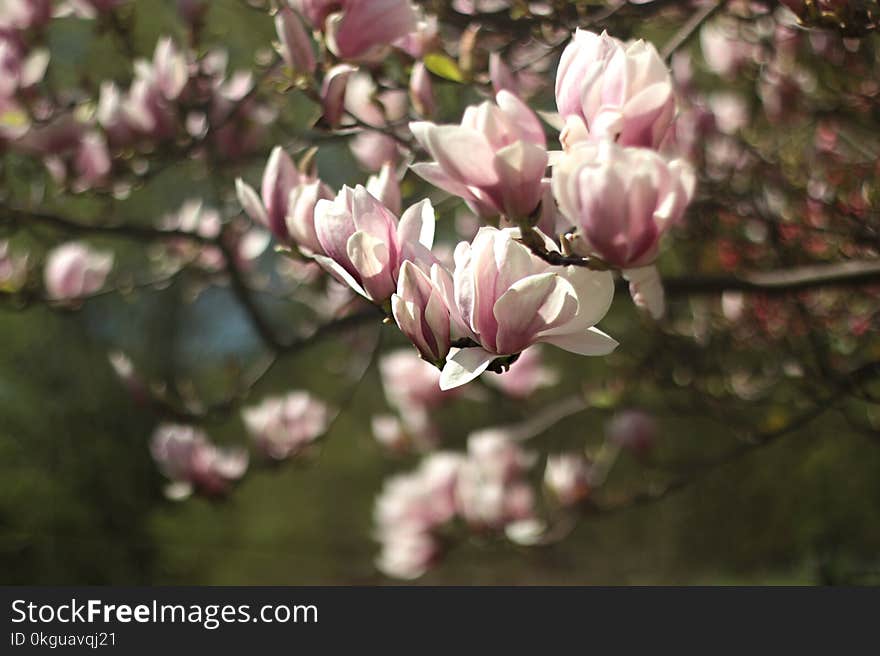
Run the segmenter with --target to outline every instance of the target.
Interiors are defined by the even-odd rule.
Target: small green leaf
[[[451,81],[460,83],[465,81],[465,77],[459,67],[454,60],[444,54],[438,53],[431,53],[424,56],[424,63],[427,69],[434,74],[440,77]]]

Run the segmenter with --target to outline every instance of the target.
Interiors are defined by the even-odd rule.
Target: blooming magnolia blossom
[[[693,194],[695,181],[691,168],[681,160],[668,161],[653,151],[637,148],[623,148],[607,140],[596,144],[582,144],[565,154],[554,167],[552,180],[553,192],[561,212],[577,229],[576,237],[571,240],[573,247],[584,255],[597,255],[606,262],[626,271],[640,269],[652,264],[658,255],[660,241],[665,232],[681,218]],[[633,294],[657,316],[663,314],[662,286],[658,288],[655,273],[649,270],[628,274],[634,285]]]
[[[173,499],[182,499],[197,491],[210,496],[221,496],[228,491],[232,483],[243,476],[248,466],[248,453],[242,448],[221,448],[211,443],[203,431],[195,427],[172,424],[162,424],[154,431],[150,444],[151,454],[162,472],[172,483],[165,492]]]
[[[591,489],[591,465],[583,454],[575,452],[550,455],[547,459],[544,475],[544,484],[559,502],[563,506],[575,505],[589,496]]]
[[[653,45],[641,40],[626,44],[604,32],[600,35],[579,28],[562,54],[557,72],[555,89],[558,112],[565,124],[561,137],[562,144],[567,148],[580,141],[610,138],[625,146],[638,146],[656,149],[662,144],[673,122],[675,106],[672,78],[665,64]]]
[[[428,122],[416,122],[409,124],[413,135],[436,161],[412,165],[412,170],[430,183],[464,199],[475,212],[484,217],[505,215],[512,220],[526,219],[535,211],[543,195],[542,182],[547,165],[546,138],[539,120],[529,107],[510,92],[503,90],[496,95],[496,103],[487,102],[466,108],[460,125],[438,125]]]
[[[246,427],[258,448],[269,457],[279,461],[298,454],[326,432],[329,425],[329,411],[326,404],[304,391],[293,391],[284,396],[267,398],[258,405],[243,409],[242,417]]]
[[[324,18],[324,26],[329,50],[340,59],[352,61],[378,61],[388,52],[388,47],[397,40],[416,30],[418,15],[409,0],[342,0],[333,3],[335,11]]]
[[[410,260],[423,266],[429,266],[434,261],[430,251],[434,237],[434,211],[429,200],[425,199],[407,209],[399,221],[394,214],[359,184],[356,188],[344,187],[333,201],[320,199],[315,208],[315,227],[318,240],[325,255],[314,255],[315,259],[329,272],[352,287],[355,291],[377,304],[386,303],[397,289],[398,276],[403,261]]]
[[[533,344],[544,342],[580,355],[606,355],[615,349],[618,342],[593,326],[608,312],[614,292],[614,284],[610,272],[571,266],[563,267],[551,266],[518,241],[519,232],[514,229],[483,227],[471,243],[461,242],[455,250],[454,296],[464,323],[479,346],[451,350],[440,379],[441,388],[448,389],[467,383],[483,373],[497,357],[516,355]],[[556,246],[548,240],[546,247],[553,250]]]
[[[315,231],[314,222],[314,210],[318,200],[333,198],[332,191],[315,177],[299,171],[290,156],[280,146],[274,148],[264,170],[260,195],[249,185],[240,179],[236,179],[236,190],[239,201],[247,214],[256,222],[268,228],[276,238],[284,242],[292,240],[303,249],[315,253],[323,253]]]
[[[50,299],[57,300],[76,300],[101,290],[113,265],[114,257],[112,253],[94,250],[83,242],[68,242],[52,250],[47,256],[44,274],[45,288]]]

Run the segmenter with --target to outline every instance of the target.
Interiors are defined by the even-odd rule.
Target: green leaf
[[[437,53],[431,53],[424,56],[424,63],[427,69],[434,74],[440,77],[451,81],[460,83],[465,81],[465,77],[456,62],[445,54]]]

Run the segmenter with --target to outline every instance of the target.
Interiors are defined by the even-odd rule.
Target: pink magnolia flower
[[[306,31],[298,14],[287,7],[282,6],[275,16],[275,22],[276,32],[280,41],[282,57],[289,68],[294,72],[310,74],[314,72],[316,67],[316,61],[311,40]]]
[[[289,4],[309,21],[313,27],[319,29],[323,28],[325,19],[333,12],[339,10],[343,4],[343,0],[289,0]]]
[[[464,323],[480,346],[451,350],[440,379],[441,388],[448,389],[467,383],[483,373],[497,357],[517,354],[536,343],[545,342],[568,351],[584,355],[606,355],[615,349],[617,342],[593,326],[607,313],[615,291],[611,272],[593,271],[583,267],[559,267],[549,265],[516,240],[519,234],[517,230],[483,227],[471,243],[461,242],[455,251],[454,296]],[[555,245],[548,240],[547,249],[554,249]]]
[[[428,531],[452,519],[456,511],[454,492],[455,481],[463,460],[462,455],[446,452],[437,452],[426,457],[415,471],[410,474],[394,477],[387,482],[376,504],[375,518],[381,533],[388,529],[418,531]]]
[[[454,518],[456,511],[454,494],[456,479],[463,460],[460,454],[439,452],[426,457],[415,471],[388,479],[376,502],[375,513],[377,537],[381,544],[381,552],[377,560],[377,567],[385,574],[396,578],[413,579],[423,575],[440,556],[441,546],[436,536],[438,529]]]
[[[535,345],[522,352],[520,356],[510,367],[508,371],[500,375],[487,378],[486,382],[499,389],[508,396],[516,398],[527,398],[540,388],[555,385],[559,378],[557,372],[545,366],[543,362],[541,345]]]
[[[399,328],[412,342],[426,361],[441,367],[450,349],[450,342],[458,336],[465,336],[468,332],[462,325],[454,299],[452,275],[439,264],[433,264],[427,273],[411,262],[407,261],[401,265],[396,293],[391,298],[392,313]]]
[[[623,269],[633,284],[632,294],[657,317],[663,314],[662,290],[656,270],[652,268],[641,270],[652,265],[658,254],[660,241],[665,232],[681,218],[693,194],[695,179],[691,168],[681,160],[668,161],[655,152],[646,149],[621,147],[605,140],[597,144],[584,143],[566,153],[554,167],[552,181],[553,192],[561,212],[578,230],[571,242],[573,247],[584,255],[595,254],[611,265]]]
[[[299,171],[291,158],[281,147],[277,146],[272,151],[263,174],[260,197],[252,187],[240,179],[236,179],[236,191],[239,201],[247,214],[257,223],[266,227],[283,243],[292,240],[309,252],[322,253],[314,228],[314,210],[318,200],[332,198],[332,191],[315,177]]]
[[[186,54],[180,51],[169,37],[163,37],[158,41],[151,61],[142,59],[135,62],[135,77],[121,106],[126,122],[139,134],[156,139],[165,139],[175,136],[178,117],[173,103],[181,96],[189,81],[189,68]]]
[[[163,424],[158,427],[152,437],[150,445],[151,454],[162,472],[172,483],[166,490],[166,494],[173,499],[181,499],[190,495],[194,490],[210,496],[221,496],[227,492],[232,483],[243,476],[248,466],[248,453],[242,448],[221,448],[211,443],[203,431],[195,427],[171,424]]]
[[[563,53],[558,67],[555,87],[557,107],[565,126],[560,139],[566,148],[577,142],[590,139],[611,138],[626,146],[660,147],[674,119],[675,103],[671,75],[653,45],[640,40],[627,45],[604,32],[600,35],[579,29]]]
[[[379,366],[384,393],[389,405],[398,413],[400,420],[396,427],[386,419],[379,418],[373,425],[375,437],[383,444],[403,441],[422,450],[434,447],[440,440],[441,436],[433,417],[436,410],[460,395],[460,390],[442,391],[439,386],[440,371],[433,365],[420,358],[412,349],[406,348],[388,353],[380,359]]]
[[[25,30],[45,25],[52,18],[52,0],[4,0],[0,5],[0,30]]]
[[[436,15],[431,15],[425,16],[419,15],[415,28],[408,34],[395,42],[394,46],[401,49],[414,59],[419,60],[436,48],[439,44],[439,36],[438,21]]]
[[[563,506],[575,505],[588,497],[591,491],[591,478],[592,472],[590,463],[583,454],[575,452],[550,455],[547,459],[544,475],[544,484],[559,502]]]
[[[378,363],[384,392],[389,404],[404,415],[415,409],[430,411],[434,410],[458,396],[460,391],[442,391],[438,385],[440,374],[437,368],[421,359],[408,347],[385,354]]]
[[[80,242],[69,242],[52,250],[47,257],[44,274],[46,291],[51,300],[74,300],[93,294],[101,289],[113,265],[114,255],[110,253],[95,250]]]
[[[97,131],[90,131],[83,136],[73,162],[75,171],[77,175],[75,186],[77,190],[86,190],[104,183],[112,167],[111,159],[106,141],[103,135]]]
[[[315,208],[315,226],[317,237],[325,256],[315,254],[315,259],[329,272],[352,287],[358,293],[379,305],[388,301],[397,288],[399,270],[404,261],[409,260],[427,267],[434,261],[430,251],[434,236],[434,210],[427,199],[412,206],[404,212],[399,222],[395,215],[361,185],[353,189],[344,186],[334,201],[320,199]]]
[[[329,410],[326,404],[304,391],[294,391],[284,396],[268,398],[258,405],[243,409],[242,416],[245,426],[261,452],[276,460],[282,460],[298,454],[326,432],[329,425]]]
[[[328,47],[332,53],[341,59],[352,61],[376,61],[382,58],[392,43],[417,29],[418,14],[408,0],[341,0],[337,5],[340,11],[327,15],[324,24]]]
[[[510,524],[532,518],[534,514],[534,494],[526,476],[528,470],[534,462],[534,456],[526,452],[501,429],[489,429],[472,434],[469,438],[467,458],[459,467],[455,483],[455,499],[458,512],[470,526],[476,529],[501,530]]]
[[[535,211],[542,197],[542,181],[548,161],[545,135],[537,116],[519,99],[507,91],[502,91],[496,95],[496,105],[489,102],[467,108],[460,125],[438,125],[428,122],[415,122],[410,124],[413,135],[436,161],[412,165],[413,171],[431,183],[466,200],[474,211],[484,217],[503,214],[512,220],[526,219]]]
[[[404,530],[399,532],[387,531],[382,535],[381,551],[376,561],[376,567],[387,576],[399,579],[410,580],[417,579],[427,572],[440,556],[441,546],[437,538],[426,532]]]
[[[553,169],[552,189],[562,214],[576,226],[588,247],[609,263],[622,268],[641,266],[652,262],[656,257],[659,239],[665,231],[680,219],[693,194],[695,179],[691,168],[681,160],[668,161],[656,153],[645,149],[627,148],[606,141],[596,144],[584,144],[562,156]]]

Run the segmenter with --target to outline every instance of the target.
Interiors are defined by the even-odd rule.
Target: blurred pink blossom
[[[548,455],[544,475],[544,484],[562,506],[568,506],[575,505],[588,497],[591,491],[591,464],[582,453],[574,452]]]
[[[75,300],[98,292],[104,285],[107,276],[112,268],[114,257],[112,253],[94,250],[83,242],[68,242],[52,250],[47,256],[44,274],[46,291],[51,300]]]
[[[330,422],[329,410],[326,404],[305,391],[293,391],[283,396],[266,398],[258,405],[246,408],[242,412],[242,418],[249,433],[260,451],[275,460],[282,460],[299,454],[318,438],[326,432]]]
[[[299,15],[286,6],[282,6],[276,14],[275,19],[276,32],[280,40],[281,54],[286,64],[294,73],[303,74],[310,74],[314,72],[316,67],[316,61],[311,40],[303,25]]]
[[[160,470],[172,482],[166,489],[166,495],[175,500],[185,498],[195,491],[213,497],[224,495],[235,481],[243,477],[248,465],[248,453],[242,448],[222,448],[212,444],[202,429],[189,426],[170,424],[162,424],[154,431],[150,444],[151,453]]]
[[[558,373],[544,365],[541,345],[535,345],[522,352],[520,356],[510,367],[508,371],[500,375],[487,377],[486,382],[511,397],[524,399],[529,397],[540,388],[555,385],[559,378]]]
[[[377,61],[383,57],[392,43],[416,30],[418,16],[409,0],[342,0],[335,4],[340,10],[325,17],[324,26],[329,50],[340,59],[351,61]]]
[[[472,434],[468,439],[467,457],[458,470],[455,488],[455,502],[459,513],[471,527],[481,530],[503,530],[506,525],[534,517],[534,493],[525,475],[534,462],[534,456],[526,452],[501,429],[488,429]]]
[[[381,552],[377,560],[377,566],[385,574],[396,578],[411,579],[418,578],[433,564],[442,550],[436,531],[455,517],[456,509],[454,495],[456,480],[462,461],[462,455],[440,452],[426,457],[414,472],[393,477],[387,481],[376,502],[375,511],[376,535],[381,544]]]

